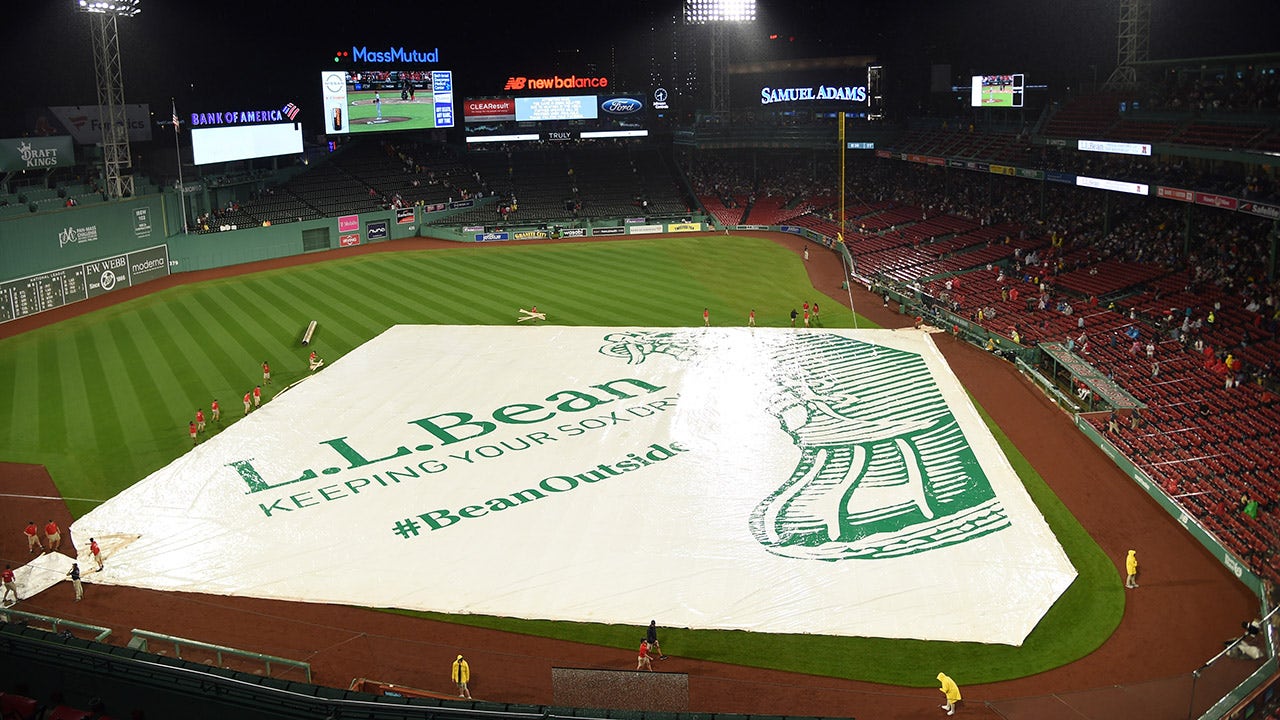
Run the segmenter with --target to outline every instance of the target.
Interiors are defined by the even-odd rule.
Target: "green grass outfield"
[[[307,374],[306,356],[298,340],[309,319],[320,323],[312,348],[331,361],[398,323],[514,325],[517,308],[537,305],[553,324],[664,327],[701,325],[703,307],[709,307],[713,326],[745,325],[748,310],[755,308],[760,326],[787,326],[791,309],[822,298],[810,283],[800,258],[768,240],[730,236],[693,236],[669,239],[514,246],[461,246],[456,249],[371,254],[173,288],[0,341],[0,376],[10,380],[0,398],[0,461],[46,464],[75,517],[188,451],[187,420],[216,397],[223,407],[224,425],[242,415],[240,397],[261,380],[260,362],[271,362],[274,382],[265,395]],[[663,629],[664,651],[683,656],[901,685],[932,686],[937,667],[963,667],[968,684],[1027,676],[1082,657],[1103,643],[1122,619],[1124,595],[1113,565],[995,426],[997,437],[1080,574],[1021,648],[975,644]],[[447,620],[633,650],[643,629],[463,616]],[[855,319],[848,308],[822,302],[821,323],[828,327],[852,327]]]

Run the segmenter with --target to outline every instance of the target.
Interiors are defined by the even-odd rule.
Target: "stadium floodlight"
[[[82,12],[97,14],[112,15],[119,17],[133,17],[141,12],[141,0],[78,0],[77,7]]]
[[[139,14],[142,0],[74,0],[77,10],[89,16],[99,111],[102,133],[103,170],[107,194],[112,198],[127,197],[133,195],[132,158],[129,143],[118,31],[118,19],[131,18]]]
[[[756,0],[686,0],[684,6],[684,19],[686,24],[739,23],[745,23],[754,22],[756,18]]]

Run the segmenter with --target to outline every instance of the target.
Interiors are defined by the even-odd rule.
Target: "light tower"
[[[1121,0],[1117,38],[1117,66],[1105,83],[1106,89],[1124,89],[1135,86],[1137,79],[1135,63],[1148,61],[1150,52],[1150,34],[1151,0]]]
[[[687,25],[703,25],[708,27],[709,36],[711,97],[710,102],[712,115],[727,117],[730,108],[729,69],[729,44],[726,38],[728,28],[734,25],[754,22],[756,18],[756,0],[684,0],[684,20]]]
[[[121,69],[117,20],[122,17],[133,17],[139,13],[141,0],[76,0],[76,8],[90,17],[95,74],[102,132],[102,143],[106,192],[112,198],[131,196],[135,190],[131,171],[132,165]]]

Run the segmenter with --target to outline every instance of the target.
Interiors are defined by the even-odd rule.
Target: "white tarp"
[[[78,547],[91,536],[139,538],[112,551],[106,570],[91,580],[169,590],[546,619],[729,629],[1019,644],[1075,577],[1075,571],[927,334],[914,331],[580,328],[396,326],[86,515],[71,527]]]

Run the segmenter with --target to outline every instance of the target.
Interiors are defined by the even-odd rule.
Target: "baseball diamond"
[[[1054,419],[1057,414],[1038,392],[1021,380],[1016,372],[1009,372],[1003,369],[1009,367],[964,346],[957,347],[943,342],[939,348],[973,395],[988,411],[992,411],[998,421],[1003,417],[1001,422],[1015,442],[1019,442],[1033,462],[1037,462],[1046,478],[1053,482],[1058,492],[1072,508],[1074,513],[1087,524],[1094,526],[1094,533],[1107,526],[1112,516],[1089,499],[1096,491],[1092,486],[1101,478],[1109,475],[1120,478],[1108,484],[1109,492],[1117,492],[1127,487],[1132,492],[1137,490],[1116,474],[1106,457],[1094,450],[1089,450],[1086,442],[1072,448],[1070,443],[1060,448],[1032,440],[1046,432],[1062,439],[1069,439],[1071,434],[1061,435],[1060,431],[1048,430],[1060,421]],[[230,620],[238,611],[231,605],[225,609],[206,607],[199,613],[200,620],[187,617],[177,623],[172,622],[174,612],[185,612],[172,607],[174,601],[180,608],[202,596],[177,593],[148,594],[146,590],[133,590],[102,585],[91,585],[85,602],[94,603],[96,590],[102,598],[136,597],[129,602],[135,613],[151,605],[164,615],[157,615],[149,626],[155,628],[166,628],[175,634],[195,632],[199,637],[286,654],[298,652],[297,640],[287,640],[290,629],[298,621],[284,618],[299,618],[297,608],[314,608],[317,617],[328,616],[335,622],[338,616],[353,612],[335,606],[327,610],[322,606],[304,604],[288,604],[291,610],[286,611],[272,601],[254,601],[249,598],[234,601],[255,613],[279,616],[277,627],[287,633],[273,640],[277,633],[262,634],[253,630],[253,624],[245,624]],[[397,665],[391,658],[400,651],[416,657],[423,651],[416,641],[392,641],[392,637],[421,637],[423,632],[434,633],[433,628],[454,637],[466,636],[470,638],[467,646],[473,648],[468,657],[485,656],[479,646],[492,642],[484,639],[485,634],[493,631],[477,629],[469,630],[456,625],[437,625],[431,621],[413,621],[407,618],[379,618],[375,612],[372,616],[362,615],[358,622],[366,628],[376,626],[384,628],[378,635],[387,639],[379,642],[392,649],[380,651],[377,655],[381,660],[370,657],[361,660],[362,652],[352,655],[341,653],[332,659],[339,664],[330,666],[340,677],[364,671],[339,669],[349,667],[348,662],[353,661],[365,668],[375,668],[365,674],[397,672],[391,669]],[[898,694],[884,695],[876,691],[875,687],[855,683],[832,695],[827,692],[814,692],[813,688],[802,690],[808,683],[789,680],[788,685],[794,686],[800,693],[777,693],[776,710],[786,712],[802,711],[817,714],[838,715],[849,700],[847,693],[852,692],[863,712],[874,711],[881,717],[910,717],[917,702],[910,699],[910,691],[899,699],[894,699]],[[1178,634],[1163,625],[1154,625],[1145,631],[1142,625],[1131,627],[1123,623],[1107,644],[1086,658],[1051,672],[1056,677],[1061,677],[1060,687],[1092,688],[1089,672],[1085,669],[1096,662],[1111,678],[1124,677],[1115,675],[1114,666],[1109,666],[1107,658],[1117,652],[1127,652],[1108,648],[1118,648],[1127,642],[1153,642],[1158,635],[1161,643],[1167,643]],[[1189,572],[1208,581],[1212,577],[1221,577],[1221,568],[1193,544],[1188,545],[1176,524],[1161,514],[1152,506],[1150,510],[1132,517],[1133,521],[1153,523],[1147,531],[1157,534],[1163,534],[1168,548],[1165,552],[1177,553],[1181,558],[1179,565],[1183,572]],[[731,700],[733,686],[722,684],[728,682],[727,668],[723,671],[701,661],[676,659],[677,665],[672,668],[684,671],[694,668],[696,672],[706,672],[704,680],[692,680],[694,688],[701,687],[708,700],[714,696],[720,698],[712,701],[716,706],[733,710],[746,711],[750,708],[768,707],[758,697],[748,705]],[[630,375],[635,365],[625,362],[636,350],[622,350],[623,347],[635,347],[635,335],[644,333],[612,331],[597,338],[596,351],[607,361],[612,358],[623,360],[605,379]],[[985,693],[989,699],[1006,698],[1035,694],[1041,680],[1023,682],[1014,680],[987,686],[966,687],[966,697],[975,697],[974,692]],[[778,404],[767,404],[765,408],[775,408],[761,414],[762,427],[772,427],[771,433],[779,433],[787,445],[799,450],[776,410],[795,406],[792,400]],[[1218,608],[1223,600],[1221,592],[1214,589],[1216,581],[1211,581],[1200,590],[1180,594],[1178,601],[1180,607],[1185,607],[1184,603],[1198,604],[1206,601]],[[854,300],[862,303],[868,314],[883,322],[904,323],[910,319],[888,313],[879,313],[879,302],[864,293],[857,293]],[[663,343],[643,347],[659,347],[673,351],[661,356],[673,363],[696,362],[696,355],[691,348],[683,348],[674,343]],[[805,268],[814,278],[814,283],[830,285],[839,281],[839,265],[834,264],[825,268],[829,274],[822,280],[823,263],[809,263]],[[556,650],[556,641],[529,639],[524,642],[543,649],[535,651],[560,660],[551,660],[552,664],[565,665],[564,649]],[[516,681],[512,675],[508,682],[518,682],[519,686],[529,688],[511,697],[519,697],[528,702],[541,702],[544,696],[538,688],[544,680]],[[692,642],[705,643],[711,640],[691,631],[684,633],[668,632],[664,648],[675,642]],[[535,623],[510,625],[525,632],[554,636],[561,635],[549,626],[544,628]],[[792,657],[788,654],[779,655],[778,651],[787,644],[774,639],[754,652],[760,658],[769,654],[764,647],[772,647],[775,660]],[[1179,663],[1176,659],[1176,653],[1164,653],[1153,663],[1165,665],[1167,674],[1176,674]],[[62,601],[45,593],[34,600],[35,607],[43,606],[50,611],[55,611]],[[393,245],[397,248],[430,246],[445,248],[455,247],[448,243],[425,243],[421,241],[402,241]],[[1249,593],[1241,592],[1233,596],[1240,605],[1237,612],[1247,612]],[[198,274],[182,279],[195,281],[215,275],[229,275],[228,269],[217,272]],[[890,644],[876,651],[883,657],[889,657],[902,651]],[[750,648],[756,644],[750,635],[734,640],[739,647]],[[1119,501],[1141,508],[1146,502],[1135,496]],[[1162,672],[1146,667],[1129,677],[1150,677],[1149,672]],[[408,628],[391,629],[402,622],[427,623],[415,625],[416,631]],[[633,644],[626,634],[618,638],[618,646],[628,647]],[[742,668],[733,670],[731,674],[743,674],[744,679],[757,672]],[[780,236],[776,241],[786,245],[799,246],[796,240]],[[609,662],[597,654],[595,660],[584,659],[577,662],[602,663],[607,667]],[[251,487],[242,475],[238,480],[242,493]],[[49,489],[32,486],[32,495],[48,494]],[[76,311],[91,310],[95,305],[91,302],[75,307]],[[792,468],[784,466],[779,470],[783,478],[791,476]],[[372,246],[367,252],[377,253],[391,247]],[[307,625],[309,629],[298,635],[315,635],[315,626]],[[6,472],[6,477],[20,477],[11,466]],[[654,362],[654,356],[641,353],[639,357],[645,358],[645,362]],[[604,429],[584,429],[581,433],[608,432]],[[59,318],[60,314],[41,316],[42,321]],[[932,655],[940,651],[942,646],[922,651]],[[768,496],[768,492],[748,501],[756,503]],[[1154,553],[1147,556],[1149,562],[1160,562]],[[1038,425],[1032,422],[1038,416],[1048,425]],[[1203,632],[1204,628],[1186,628],[1190,633]],[[1030,638],[1033,647],[1038,645],[1034,631]],[[544,244],[544,251],[565,246],[552,245],[548,246]],[[1077,482],[1081,476],[1095,479],[1088,482]],[[787,664],[794,664],[799,656],[783,661]],[[1103,530],[1101,535],[1106,543],[1109,531]],[[1225,691],[1226,686],[1219,677],[1216,682]],[[249,356],[256,358],[262,354],[253,350]],[[232,614],[226,619],[220,620],[224,611]],[[321,652],[318,658],[329,657],[329,652]],[[236,468],[227,468],[234,479]],[[1118,586],[1118,577],[1107,580]],[[1005,452],[1014,452],[1012,446],[1006,445]],[[790,397],[803,397],[791,390]],[[520,397],[524,401],[536,396],[529,395]],[[457,616],[456,620],[467,621],[466,616]],[[280,266],[288,263],[282,260],[273,264]],[[169,610],[158,610],[167,604],[171,606]],[[377,454],[371,450],[365,460]],[[757,681],[771,682],[757,675]],[[481,617],[474,620],[489,625]],[[429,685],[429,681],[419,681],[419,685]],[[1053,620],[1045,620],[1050,624],[1042,627],[1052,627]],[[1148,632],[1152,633],[1150,637],[1140,640]],[[405,540],[396,538],[397,542],[408,544]],[[1192,655],[1198,656],[1201,652],[1193,650]],[[786,397],[789,393],[782,393],[776,397]],[[827,684],[842,681],[826,680]],[[1004,662],[996,659],[994,666]],[[334,458],[340,457],[339,453],[333,452]],[[564,468],[580,471],[584,468]],[[700,702],[695,700],[694,707],[698,707]],[[203,626],[205,630],[198,630],[196,626]],[[1225,628],[1216,633],[1228,632]],[[26,511],[17,508],[19,514]],[[888,349],[876,351],[887,353]],[[863,640],[857,642],[866,643],[871,641]],[[551,643],[544,648],[542,643]],[[668,243],[676,240],[659,241]],[[77,314],[68,311],[66,315]],[[316,468],[323,470],[330,466]],[[388,474],[382,474],[384,481]],[[558,386],[551,390],[563,389]],[[765,633],[761,638],[770,637]],[[114,605],[119,600],[111,600]],[[459,409],[452,406],[449,410]],[[385,492],[387,488],[379,486]],[[162,293],[157,298],[164,298]],[[328,660],[321,665],[328,665]]]

